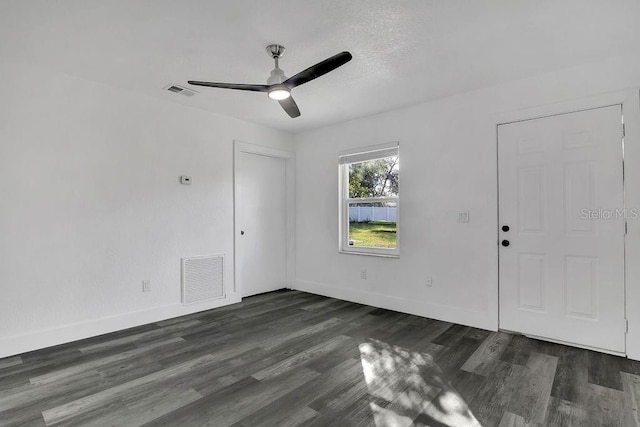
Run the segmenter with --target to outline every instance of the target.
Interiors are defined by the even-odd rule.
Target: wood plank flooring
[[[284,290],[245,299],[242,303],[3,359],[0,359],[0,426],[242,426],[500,426],[640,426],[640,362],[508,334],[481,330],[300,292]]]

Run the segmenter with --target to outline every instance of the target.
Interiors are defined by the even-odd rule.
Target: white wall
[[[292,136],[279,131],[67,76],[5,59],[0,60],[0,254],[0,357],[239,301],[239,295],[233,294],[233,139],[292,151]],[[180,257],[225,253],[227,299],[185,307],[180,304]],[[184,173],[193,177],[192,186],[180,185],[177,178]],[[153,292],[141,292],[143,278],[152,280]]]
[[[640,86],[640,56],[628,56],[560,71],[356,120],[300,134],[296,139],[297,172],[297,288],[303,290],[493,330],[498,327],[498,298],[496,125],[512,111],[544,106],[537,112],[579,108],[581,101],[559,106],[551,104]],[[338,253],[337,155],[342,150],[399,140],[401,163],[400,239],[401,251],[399,260]],[[640,267],[634,267],[640,257],[640,230],[635,223],[629,230],[627,291],[631,302],[640,300]],[[626,155],[628,203],[640,205],[640,144],[636,137],[633,141],[628,137]],[[640,356],[640,318],[629,310],[630,326],[629,354]],[[458,211],[470,211],[470,223],[456,223]],[[426,276],[433,276],[433,288],[425,287]],[[368,269],[368,279],[361,280],[359,272]],[[637,115],[624,119],[637,123],[640,119]]]

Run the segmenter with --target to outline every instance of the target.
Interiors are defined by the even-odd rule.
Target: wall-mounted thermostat
[[[180,176],[180,183],[184,185],[190,185],[192,181],[192,178],[189,176],[182,175],[184,176]]]

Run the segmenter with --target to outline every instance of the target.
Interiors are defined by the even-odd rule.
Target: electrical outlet
[[[149,280],[143,280],[142,283],[142,291],[145,292],[149,292],[152,290],[151,281]]]
[[[367,270],[361,270],[360,274],[360,278],[363,280],[366,280],[367,278]]]
[[[433,285],[433,277],[431,276],[427,276],[425,283],[425,286],[430,287],[434,286]]]

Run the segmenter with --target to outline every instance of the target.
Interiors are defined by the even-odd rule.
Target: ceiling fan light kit
[[[275,67],[271,72],[266,85],[256,84],[245,84],[219,83],[199,81],[187,81],[192,85],[250,91],[259,92],[267,92],[269,98],[277,100],[288,115],[292,118],[300,116],[299,108],[291,96],[291,90],[296,87],[308,82],[329,72],[343,65],[352,59],[352,55],[346,51],[337,54],[306,69],[288,79],[283,70],[279,68],[279,58],[283,55],[286,50],[284,46],[277,44],[272,44],[266,47],[266,51],[275,60]]]
[[[276,86],[271,89],[268,93],[269,98],[276,100],[283,100],[291,96],[289,91],[286,87],[280,86]]]

